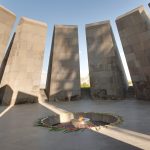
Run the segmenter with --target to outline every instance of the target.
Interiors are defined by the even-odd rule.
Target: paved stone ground
[[[65,134],[61,132],[49,132],[48,129],[43,128],[34,126],[34,122],[39,118],[49,115],[51,115],[54,113],[39,104],[33,104],[31,105],[25,105],[15,106],[8,112],[4,116],[0,118],[0,149],[5,150],[65,150],[105,150],[109,149],[114,150],[118,149],[121,150],[133,150],[138,148],[132,146],[122,142],[116,140],[101,134],[89,130],[82,132],[77,132]],[[149,117],[150,107],[150,102],[144,101],[129,100],[119,101],[102,101],[80,100],[82,101],[66,102],[58,102],[52,103],[57,106],[63,109],[74,112],[82,111],[89,112],[105,112],[118,114],[123,116],[124,120],[123,124],[119,127],[150,135],[150,121]]]
[[[0,106],[0,113],[4,111],[7,107],[5,106]]]

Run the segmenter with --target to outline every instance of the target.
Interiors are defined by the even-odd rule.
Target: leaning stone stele
[[[47,77],[46,89],[46,93],[50,101],[51,100],[72,100],[78,98],[80,95],[80,76],[79,61],[79,57],[78,36],[78,30],[77,26],[71,25],[55,25],[54,30],[52,43],[51,50],[48,72]]]
[[[126,89],[125,83],[124,72],[118,50],[111,27],[111,26],[109,21],[104,21],[102,22],[94,23],[86,25],[86,31],[87,47],[88,51],[89,71],[91,90],[91,94],[92,98],[97,99],[120,99],[124,98],[125,94],[125,87]]]
[[[116,19],[116,22],[121,39],[124,51],[131,76],[133,83],[134,89],[135,87],[136,97],[139,99],[145,99],[150,100],[150,17],[148,13],[145,10],[143,6],[141,6],[121,16]]]
[[[44,23],[23,17],[22,17],[17,28],[16,34],[15,37],[9,56],[1,82],[0,87],[1,87],[0,94],[0,98],[2,105],[17,104],[23,103],[30,102],[28,103],[37,102],[40,87],[40,83],[42,68],[44,51],[46,38],[47,29],[47,25]]]
[[[0,6],[0,66],[3,59],[5,52],[9,39],[11,32],[12,29],[15,22],[16,18],[15,14],[9,10],[8,10],[2,6]]]

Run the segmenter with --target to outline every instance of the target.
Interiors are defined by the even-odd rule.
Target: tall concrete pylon
[[[80,96],[80,75],[79,60],[79,56],[78,35],[78,30],[77,26],[71,25],[55,25],[53,34],[53,38],[52,42],[50,59],[47,77],[46,89],[46,93],[50,101],[51,100],[70,100],[76,98]]]
[[[116,22],[121,39],[124,51],[131,76],[134,88],[135,88],[136,96],[139,99],[145,99],[150,100],[150,16],[146,11],[143,6],[141,6],[123,15],[119,16],[116,20]]]
[[[125,92],[126,86],[125,82],[126,80],[124,77],[124,71],[116,43],[114,37],[111,26],[109,21],[103,21],[101,22],[89,24],[86,25],[86,31],[87,47],[88,51],[89,71],[91,90],[91,96],[95,99],[123,99],[125,96]]]
[[[5,51],[7,47],[8,42],[11,34],[12,29],[16,19],[16,17],[14,13],[4,7],[0,5],[0,65],[1,65],[5,52]]]
[[[22,17],[17,27],[17,29],[14,41],[12,45],[12,46],[3,75],[0,86],[1,87],[0,94],[0,100],[2,105],[17,104],[25,103],[29,102],[30,103],[37,102],[40,88],[40,84],[42,69],[44,51],[46,38],[47,29],[47,25],[45,23],[34,20],[24,17]]]

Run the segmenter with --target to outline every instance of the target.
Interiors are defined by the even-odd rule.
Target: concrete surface
[[[79,56],[78,35],[78,27],[73,25],[55,25],[53,35],[52,45],[51,49],[51,53],[49,62],[48,75],[47,73],[46,91],[48,98],[49,96],[49,100],[70,100],[79,96],[80,96],[80,75],[79,60]]]
[[[102,21],[104,22],[99,22],[86,25],[86,33],[87,45],[88,53],[89,67],[89,71],[91,90],[91,95],[93,98],[102,99],[121,99],[125,97],[125,92],[126,86],[124,76],[123,68],[118,54],[118,50],[114,37],[110,23],[110,21]]]
[[[28,149],[37,150],[50,150],[48,149],[57,150],[92,150],[90,149],[97,150],[104,150],[108,149],[115,150],[117,149],[122,150],[138,150],[139,148],[130,145],[119,141],[104,135],[89,130],[82,132],[77,132],[66,134],[59,132],[50,132],[46,129],[41,127],[34,127],[34,123],[40,118],[48,115],[52,115],[53,113],[39,104],[33,104],[31,105],[16,105],[8,112],[4,116],[0,118],[0,145],[3,150],[24,150]],[[64,108],[67,110],[76,112],[81,111],[108,112],[118,114],[124,117],[124,123],[120,127],[128,128],[133,131],[136,130],[145,133],[150,134],[150,130],[149,128],[150,124],[150,120],[145,118],[149,118],[148,113],[150,111],[149,102],[142,101],[141,103],[138,101],[133,100],[133,101],[128,100],[124,101],[100,101],[82,100],[80,101],[70,102],[52,103],[56,106],[60,106],[60,108]]]
[[[2,79],[0,87],[1,87],[1,96],[0,98],[2,102],[2,105],[16,104],[20,103],[33,102],[37,102],[40,85],[41,75],[43,62],[43,58],[45,45],[47,29],[47,25],[45,23],[34,20],[28,18],[22,17],[17,28],[16,34],[15,37],[9,56],[5,69]]]
[[[145,99],[150,100],[150,49],[150,43],[149,45],[150,37],[150,16],[146,11],[143,6],[141,6],[117,18],[116,22],[120,36],[127,61],[133,84],[135,89],[136,95],[138,99]]]
[[[98,127],[97,128],[93,127],[92,126],[91,130],[96,132],[110,137],[117,140],[121,141],[125,143],[130,144],[137,147],[145,150],[149,150],[150,148],[150,136],[148,135],[147,135],[140,133],[125,129],[121,128],[108,125],[107,127],[100,127],[100,129],[97,129]]]
[[[7,107],[8,106],[0,106],[0,113],[4,111]]]
[[[6,50],[10,35],[11,35],[11,31],[15,22],[16,18],[15,14],[9,10],[0,5],[0,66],[1,64],[5,53],[5,49]]]

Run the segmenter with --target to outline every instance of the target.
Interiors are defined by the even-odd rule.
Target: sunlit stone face
[[[9,39],[11,32],[12,29],[15,22],[16,18],[15,14],[14,14],[5,8],[1,6],[0,7],[0,63],[1,65],[4,55]]]
[[[120,98],[124,98],[124,90],[125,86],[124,81],[123,71],[120,60],[120,56],[118,54],[118,49],[117,49],[113,33],[111,27],[110,22],[108,21],[103,21],[105,22],[94,23],[87,25],[86,26],[86,31],[87,47],[88,53],[89,67],[89,71],[91,90],[91,94],[93,98],[102,99],[113,99],[113,97],[116,99]]]
[[[78,37],[78,33],[77,26],[66,26],[56,25],[54,29],[53,39],[51,53],[49,68],[47,82],[47,86],[46,90],[47,94],[51,100],[56,100],[54,99],[63,100],[69,97],[69,99],[74,96],[80,96],[80,77],[79,60],[79,56]]]

